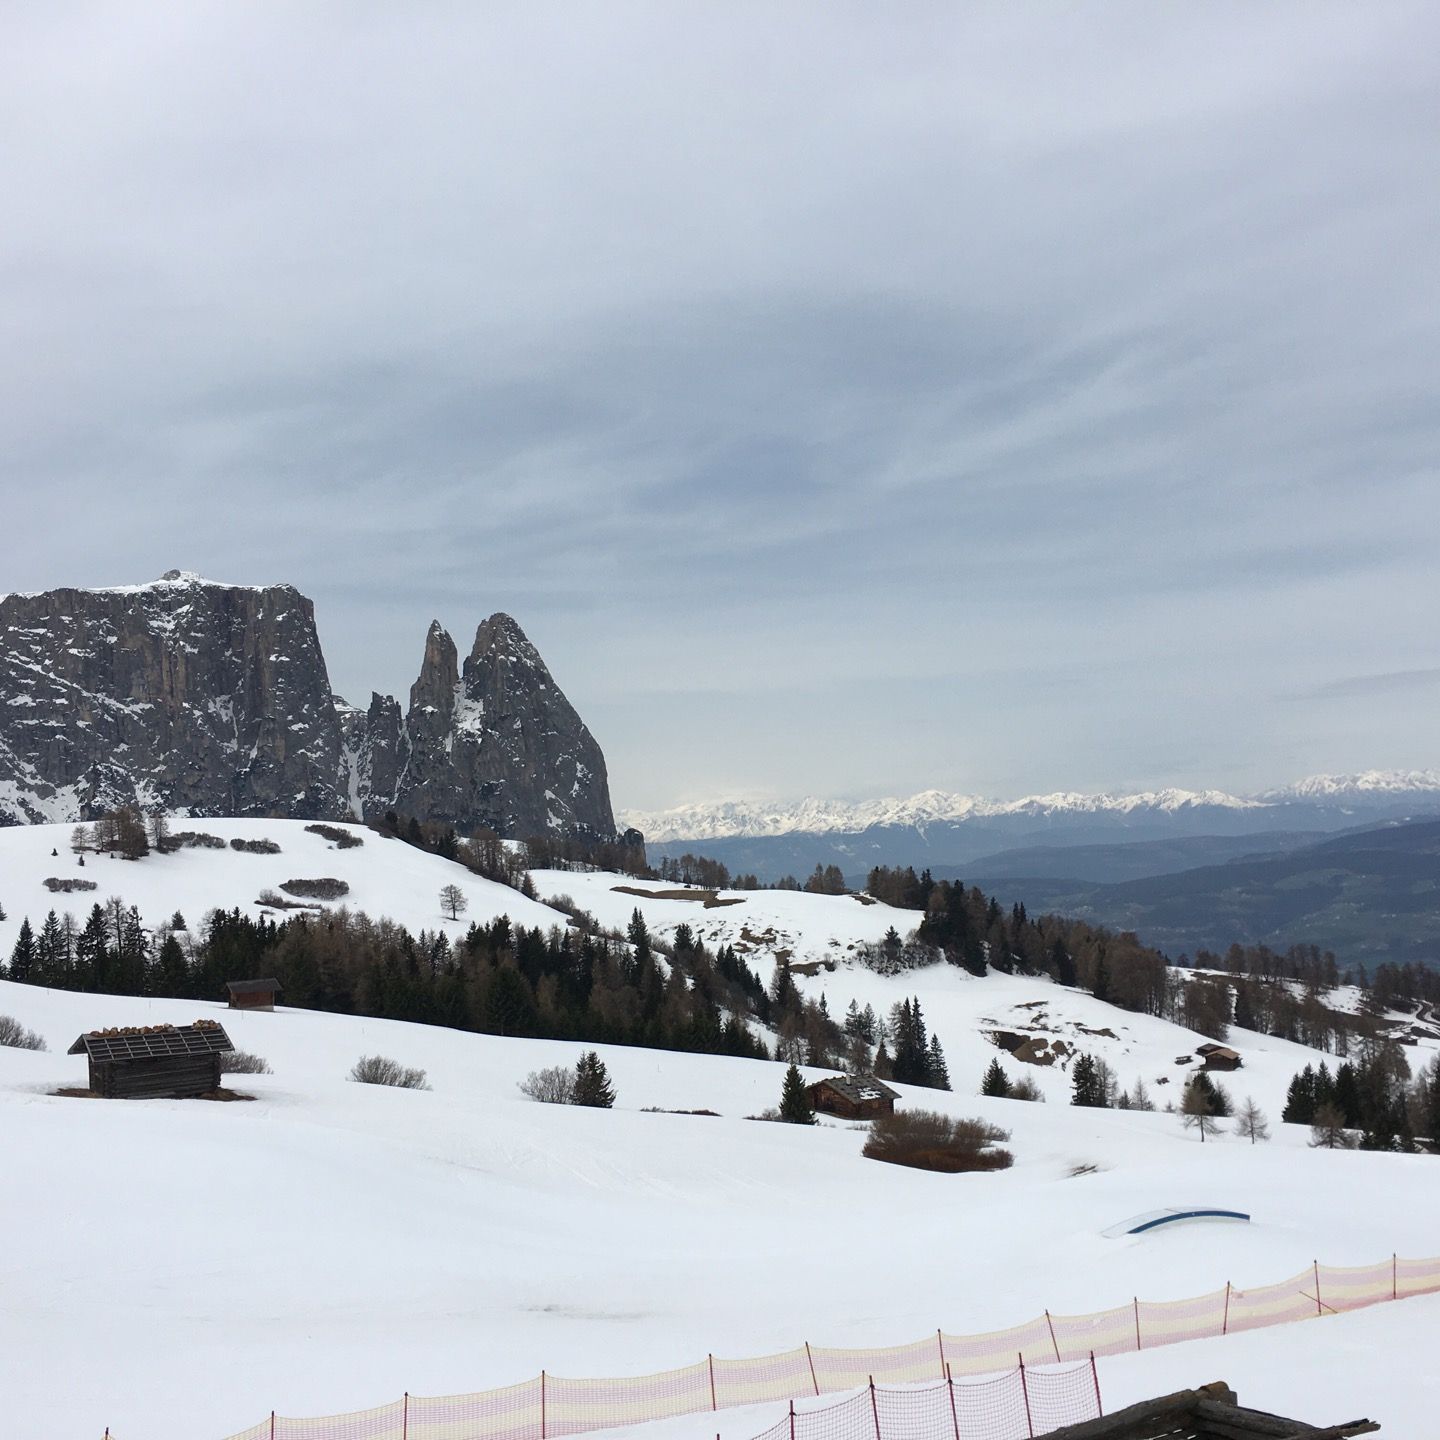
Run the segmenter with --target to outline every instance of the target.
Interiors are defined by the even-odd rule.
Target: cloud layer
[[[607,750],[620,806],[755,793],[897,794],[929,785],[988,793],[1175,783],[1255,788],[1307,772],[1436,762],[1420,686],[1355,682],[1435,670],[1439,586],[1440,156],[1435,123],[1440,17],[1430,5],[982,7],[824,5],[631,5],[63,6],[10,16],[0,66],[0,159],[9,199],[0,241],[0,444],[7,588],[132,581],[178,566],[245,581],[291,580],[312,595],[338,690],[407,689],[432,614],[458,633],[502,607],[521,619]]]

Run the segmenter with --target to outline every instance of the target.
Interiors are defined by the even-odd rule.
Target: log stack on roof
[[[188,1026],[163,1025],[95,1030],[79,1036],[67,1053],[88,1056],[90,1091],[107,1098],[181,1098],[204,1094],[220,1088],[220,1054],[235,1049],[223,1027],[217,1021],[201,1019]]]

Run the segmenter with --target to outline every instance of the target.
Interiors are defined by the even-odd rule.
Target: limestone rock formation
[[[106,590],[66,589],[0,597],[0,824],[84,819],[122,802],[197,815],[271,815],[298,818],[373,818],[386,812],[449,823],[464,832],[484,824],[510,837],[552,831],[610,839],[615,832],[604,762],[599,747],[513,618],[499,613],[481,625],[462,671],[453,640],[433,623],[406,713],[392,697],[376,694],[363,712],[332,694],[310,602],[291,586],[236,587],[173,571],[155,584]]]

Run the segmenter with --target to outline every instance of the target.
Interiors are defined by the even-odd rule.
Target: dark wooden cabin
[[[1223,1381],[1215,1383],[1142,1402],[1100,1418],[1044,1432],[1040,1440],[1275,1440],[1279,1437],[1306,1437],[1310,1440],[1344,1440],[1378,1431],[1379,1425],[1365,1418],[1330,1426],[1319,1426],[1239,1406],[1236,1394]]]
[[[106,1098],[184,1098],[208,1093],[220,1088],[220,1055],[234,1048],[223,1027],[217,1021],[201,1020],[183,1028],[170,1025],[94,1031],[80,1036],[69,1049],[69,1055],[86,1054],[89,1066],[89,1090]]]
[[[812,1107],[818,1112],[849,1119],[869,1119],[876,1116],[893,1114],[898,1093],[872,1075],[831,1076],[807,1087]]]
[[[277,996],[281,990],[278,981],[273,978],[226,982],[229,1009],[237,1009],[273,1011]]]
[[[1207,1043],[1196,1048],[1196,1054],[1202,1057],[1207,1070],[1229,1072],[1241,1068],[1243,1062],[1239,1053],[1229,1047],[1214,1043]]]

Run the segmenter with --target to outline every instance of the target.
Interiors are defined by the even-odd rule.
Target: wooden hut
[[[1043,1432],[1041,1440],[1276,1440],[1280,1437],[1306,1437],[1310,1440],[1344,1440],[1378,1431],[1379,1425],[1365,1418],[1330,1426],[1318,1426],[1240,1406],[1236,1394],[1223,1381],[1215,1383],[1142,1402],[1100,1418]]]
[[[1240,1054],[1233,1049],[1216,1043],[1207,1043],[1196,1048],[1196,1054],[1202,1057],[1207,1070],[1228,1072],[1239,1069],[1243,1063]]]
[[[226,982],[228,1005],[230,1009],[260,1010],[271,1011],[275,1008],[276,998],[281,989],[277,980],[273,978]]]
[[[93,1031],[78,1037],[67,1053],[87,1055],[89,1066],[89,1090],[105,1098],[183,1098],[212,1092],[220,1087],[220,1055],[234,1048],[223,1027],[214,1020],[199,1020],[185,1028],[169,1025]]]
[[[818,1112],[849,1119],[869,1119],[876,1116],[893,1114],[898,1093],[871,1074],[831,1076],[807,1087],[812,1107]]]

